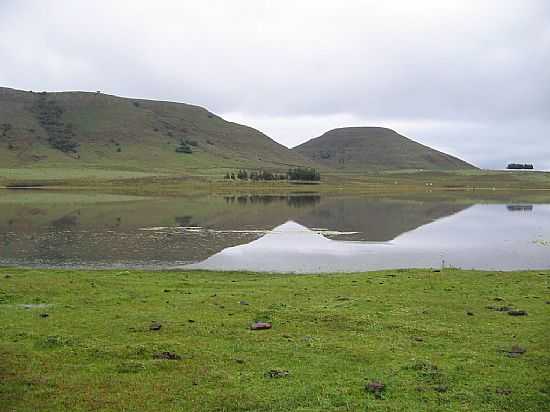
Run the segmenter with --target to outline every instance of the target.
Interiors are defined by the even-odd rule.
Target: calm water
[[[366,197],[305,195],[275,196],[204,196],[164,199],[145,199],[106,195],[60,194],[36,191],[0,191],[0,265],[63,267],[95,267],[162,268],[186,267],[212,269],[299,272],[357,271],[391,268],[420,267],[451,267],[490,269],[550,269],[550,204],[531,204],[520,202],[504,204],[474,204],[458,200],[446,201],[402,199],[375,199]]]

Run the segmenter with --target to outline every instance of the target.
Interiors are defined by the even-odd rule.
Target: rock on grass
[[[511,316],[526,316],[529,314],[526,311],[522,310],[511,310],[507,313]]]
[[[177,355],[176,353],[168,351],[165,351],[161,352],[155,353],[153,357],[156,359],[169,360],[181,360],[181,356]]]
[[[272,324],[268,322],[255,322],[257,323],[253,323],[250,327],[251,330],[263,330],[270,329],[272,328]]]
[[[288,376],[290,371],[286,370],[273,369],[267,372],[266,372],[265,376],[269,378],[283,378]]]
[[[365,390],[369,393],[370,393],[374,394],[376,398],[381,398],[383,393],[385,390],[385,384],[379,381],[371,381],[366,385]]]
[[[162,328],[162,324],[158,322],[152,322],[149,328],[149,330],[153,331],[157,331],[161,329]]]

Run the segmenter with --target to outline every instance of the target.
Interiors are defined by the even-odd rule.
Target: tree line
[[[530,170],[534,169],[534,166],[531,164],[526,164],[510,163],[509,165],[508,163],[507,169],[515,169],[513,170],[524,169]]]
[[[244,169],[241,169],[236,172],[227,172],[224,177],[224,179],[231,180],[236,180],[269,181],[283,180],[304,181],[320,181],[320,172],[314,168],[302,168],[298,167],[298,168],[289,169],[287,173],[273,173],[265,170],[253,171],[248,171]]]

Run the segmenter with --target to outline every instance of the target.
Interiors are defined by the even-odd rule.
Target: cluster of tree
[[[111,138],[110,141],[112,143],[116,146],[116,150],[117,152],[121,152],[122,151],[120,143],[115,140],[116,139]]]
[[[5,137],[7,136],[7,132],[11,130],[12,129],[12,125],[9,123],[3,123],[0,125],[0,129],[2,132],[2,136]]]
[[[320,181],[320,174],[318,170],[314,168],[299,168],[289,169],[286,174],[274,173],[265,170],[253,171],[249,172],[243,169],[238,170],[237,173],[233,172],[227,172],[224,177],[226,179],[233,180],[237,179],[242,180],[265,181],[286,180],[313,181]]]
[[[39,123],[44,129],[48,136],[48,142],[52,147],[65,153],[76,153],[78,148],[79,144],[73,140],[75,135],[72,124],[65,124],[62,119],[63,109],[58,106],[54,100],[46,100],[45,95],[41,93],[39,98],[33,107],[34,111],[37,115]]]
[[[290,169],[287,174],[289,180],[312,181],[320,181],[320,172],[316,169],[307,167],[303,168],[299,166],[298,168]]]
[[[193,153],[192,147],[191,146],[195,147],[198,146],[198,142],[193,140],[185,139],[181,139],[179,144],[177,148],[174,150],[178,153],[185,153],[189,154]]]
[[[254,172],[254,171],[250,173],[249,178],[254,181],[264,181],[283,180],[287,180],[287,175],[285,174],[278,174],[263,170],[258,171],[260,172]]]
[[[234,172],[228,173],[223,177],[226,179],[232,179],[260,181],[286,180],[288,175],[284,174],[278,174],[263,170],[247,172],[246,170],[242,169],[235,174]]]
[[[530,170],[534,169],[534,166],[531,164],[524,164],[510,163],[509,165],[508,163],[507,169],[514,169],[512,170],[525,169]]]

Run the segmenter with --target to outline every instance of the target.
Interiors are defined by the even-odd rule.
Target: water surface
[[[532,204],[523,202],[494,204],[477,204],[462,200],[398,199],[349,196],[322,196],[314,194],[265,196],[254,195],[210,196],[158,199],[123,196],[4,191],[0,193],[0,264],[43,267],[142,268],[154,269],[184,267],[210,269],[297,272],[339,272],[412,267],[453,267],[504,270],[550,268],[550,204]]]

